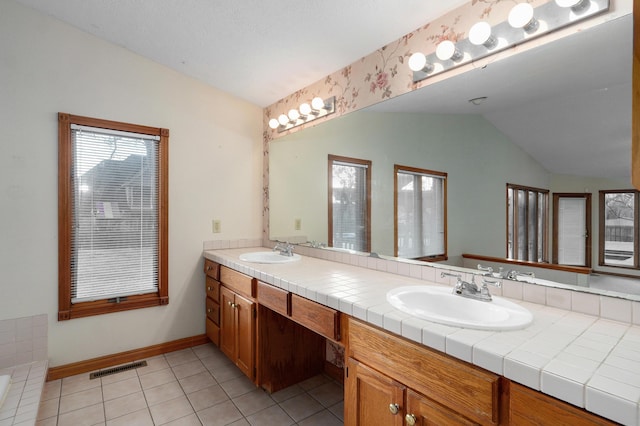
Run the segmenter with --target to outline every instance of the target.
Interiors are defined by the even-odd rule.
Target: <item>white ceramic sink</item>
[[[238,258],[242,261],[257,263],[273,264],[280,263],[288,263],[298,261],[302,258],[300,255],[294,253],[292,256],[288,256],[282,255],[278,252],[268,251],[260,251],[256,252],[253,252],[241,254]]]
[[[493,296],[493,300],[489,302],[470,299],[452,293],[452,288],[435,286],[406,286],[393,289],[387,293],[387,300],[396,308],[411,315],[427,320],[443,324],[465,328],[488,330],[512,330],[525,328],[532,322],[533,316],[526,308],[502,298]]]

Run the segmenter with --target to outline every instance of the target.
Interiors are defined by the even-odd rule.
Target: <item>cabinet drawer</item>
[[[291,318],[295,321],[303,325],[309,329],[328,338],[336,341],[340,341],[340,331],[339,312],[333,309],[327,307],[294,294],[291,294]]]
[[[206,275],[212,278],[217,280],[219,279],[220,265],[215,262],[211,261],[212,260],[205,259],[204,266],[204,271]]]
[[[268,284],[258,281],[257,286],[257,295],[258,303],[268,308],[285,316],[290,316],[290,303],[291,293]]]
[[[251,298],[255,297],[255,291],[254,280],[248,276],[221,265],[220,270],[220,282],[226,287]]]
[[[220,292],[220,283],[215,279],[207,275],[206,278],[206,296],[219,304]]]
[[[219,325],[219,312],[220,308],[218,303],[207,297],[206,302],[206,308],[207,318],[214,322],[217,325]]]
[[[420,393],[446,407],[455,407],[456,411],[466,417],[482,424],[497,424],[499,420],[501,380],[499,376],[416,343],[411,342],[350,318],[348,328],[349,355],[380,371],[393,372],[392,377]]]
[[[206,334],[209,339],[217,346],[219,346],[220,333],[220,329],[219,326],[214,323],[209,319],[207,317],[206,324]]]

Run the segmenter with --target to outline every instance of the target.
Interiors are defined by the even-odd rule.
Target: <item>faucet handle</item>
[[[488,273],[488,275],[492,275],[493,273],[493,269],[491,266],[485,267],[480,264],[478,264],[477,267],[478,270]]]
[[[483,277],[482,284],[483,282],[483,287],[487,288],[487,285],[491,285],[495,287],[500,288],[502,284],[501,281],[502,280],[492,280],[484,278]]]

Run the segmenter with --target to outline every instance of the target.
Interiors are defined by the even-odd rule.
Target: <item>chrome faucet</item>
[[[280,242],[278,241],[273,249],[273,251],[279,251],[280,254],[284,256],[292,257],[293,256],[293,252],[294,246],[290,244],[287,242]]]
[[[534,272],[520,272],[516,270],[512,270],[507,273],[507,274],[506,278],[512,280],[517,280],[518,275],[519,276],[528,276],[532,278],[536,278]]]
[[[491,280],[483,279],[483,284],[479,287],[475,282],[475,273],[472,277],[471,283],[463,280],[460,274],[441,272],[441,277],[449,276],[457,278],[457,280],[452,293],[465,297],[482,301],[491,301],[492,298],[487,285],[492,285],[497,287],[501,286],[499,279],[495,281]]]
[[[484,272],[488,275],[491,276],[493,273],[493,269],[491,266],[485,267],[480,264],[478,264],[477,267],[477,269]]]

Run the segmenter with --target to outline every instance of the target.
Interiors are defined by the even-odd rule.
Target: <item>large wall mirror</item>
[[[394,255],[394,164],[447,173],[447,265],[463,266],[462,254],[467,253],[504,258],[506,254],[507,230],[506,184],[548,189],[550,193],[592,193],[591,226],[592,234],[591,266],[604,271],[637,274],[636,270],[598,267],[598,195],[601,190],[632,188],[631,177],[632,15],[629,14],[581,32],[506,58],[353,113],[277,139],[270,143],[270,237],[275,240],[301,236],[309,241],[326,242],[328,238],[327,159],[329,154],[371,160],[371,251],[387,255]],[[551,236],[549,237],[549,262],[552,258]],[[474,103],[469,100],[486,97]]]

